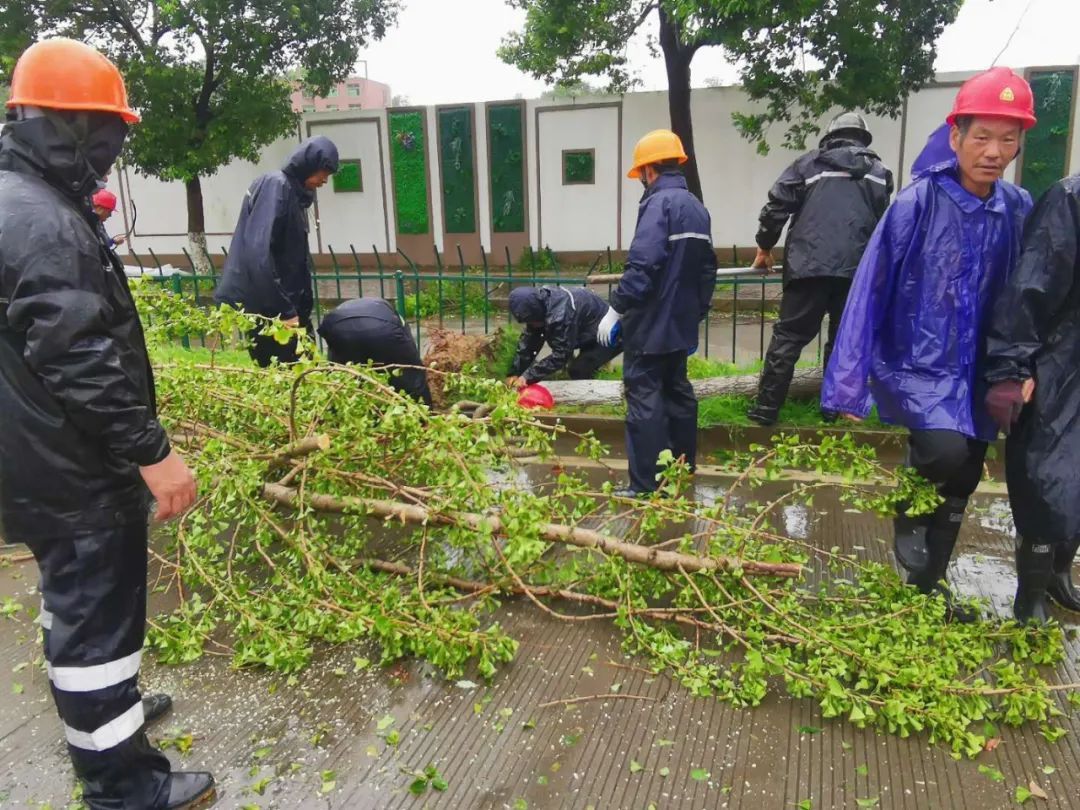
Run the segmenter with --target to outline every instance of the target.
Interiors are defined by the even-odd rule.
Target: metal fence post
[[[444,304],[443,281],[443,274],[444,270],[440,252],[439,251],[437,245],[433,245],[435,262],[436,262],[437,276],[438,308],[438,315],[440,328],[444,327]]]
[[[396,302],[396,308],[399,315],[403,320],[406,316],[405,303],[405,297],[404,275],[401,270],[396,270],[394,276],[395,280]]]

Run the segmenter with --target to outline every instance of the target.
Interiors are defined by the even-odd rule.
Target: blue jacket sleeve
[[[863,418],[869,415],[873,402],[869,384],[869,375],[880,328],[886,315],[888,302],[914,232],[920,206],[916,195],[912,193],[898,199],[888,210],[874,232],[856,272],[823,382],[821,403],[823,411],[853,415]]]
[[[664,200],[654,197],[645,202],[640,213],[636,231],[628,254],[622,279],[611,297],[611,306],[621,314],[647,303],[655,288],[657,279],[667,262],[670,249],[668,219],[668,214]]]

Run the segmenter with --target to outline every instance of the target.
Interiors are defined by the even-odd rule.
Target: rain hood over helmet
[[[850,140],[866,147],[872,143],[873,139],[872,135],[863,116],[854,112],[844,112],[833,118],[819,144],[823,149],[829,141],[838,140]]]

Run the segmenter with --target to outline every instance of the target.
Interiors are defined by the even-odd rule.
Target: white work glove
[[[609,347],[616,341],[621,315],[609,306],[608,311],[602,319],[598,327],[597,334],[597,342],[604,347]]]

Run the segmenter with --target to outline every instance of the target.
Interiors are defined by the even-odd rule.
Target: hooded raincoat
[[[517,321],[526,324],[509,370],[511,376],[520,376],[529,384],[544,380],[565,368],[572,361],[575,351],[595,347],[598,326],[610,307],[599,295],[584,288],[539,287],[514,289],[510,294],[509,305],[512,314]],[[552,351],[540,360],[536,359],[546,342]],[[528,324],[541,323],[538,328]]]
[[[998,432],[983,403],[985,388],[981,372],[987,323],[993,305],[1019,255],[1022,227],[1032,202],[1027,192],[1005,181],[997,182],[985,201],[963,189],[954,162],[939,164],[901,192],[877,227],[858,268],[823,384],[822,410],[866,417],[876,402],[881,420],[916,430],[949,430],[986,442],[994,439]]]
[[[304,186],[304,181],[320,170],[336,172],[339,162],[337,147],[327,137],[317,136],[300,144],[280,171],[272,172],[257,178],[249,189],[243,203],[224,268],[222,280],[215,292],[215,301],[243,308],[248,313],[285,319],[296,317],[306,320],[313,308],[308,237],[309,227],[307,211],[314,201],[315,194]]]
[[[893,176],[872,149],[841,140],[826,140],[824,147],[803,155],[786,169],[769,192],[769,200],[760,212],[757,245],[764,250],[772,250],[790,217],[791,223],[784,253],[784,281],[824,277],[851,278],[877,223],[887,208],[893,189]]]
[[[1036,378],[1034,401],[1025,407],[1008,440],[1006,459],[1008,487],[1017,532],[1022,536],[1043,541],[1067,541],[1080,537],[1080,377],[1077,372],[1080,367],[1080,174],[1056,183],[1040,200],[1025,229],[1023,256],[997,303],[988,333],[986,379],[989,383]]]

